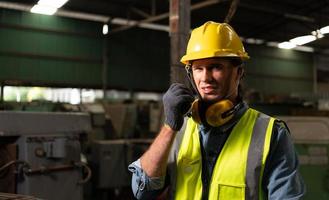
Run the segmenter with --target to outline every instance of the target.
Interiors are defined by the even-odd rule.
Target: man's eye
[[[203,69],[200,67],[195,67],[194,66],[193,71],[201,71]]]

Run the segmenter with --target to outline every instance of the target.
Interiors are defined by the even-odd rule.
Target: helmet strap
[[[202,101],[202,98],[200,94],[194,81],[192,70],[192,67],[190,63],[189,63],[187,64],[186,64],[185,68],[186,70],[188,79],[190,82],[197,95],[199,100]]]

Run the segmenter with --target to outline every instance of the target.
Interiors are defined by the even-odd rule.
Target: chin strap
[[[197,95],[197,99],[195,99],[190,108],[185,115],[185,116],[192,117],[193,105],[195,101],[202,101],[202,98],[199,92],[193,79],[193,76],[191,64],[186,64],[185,69],[186,70],[188,79],[193,88]]]
[[[186,64],[185,69],[186,70],[188,79],[197,95],[199,100],[202,101],[202,98],[198,90],[193,78],[192,68],[191,64]]]

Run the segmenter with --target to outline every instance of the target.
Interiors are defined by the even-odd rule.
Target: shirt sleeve
[[[280,200],[284,199],[295,200],[301,199],[305,193],[305,186],[303,181],[298,171],[298,158],[293,145],[289,131],[286,125],[281,121],[276,121],[273,128],[273,132],[271,140],[271,145],[269,155],[267,159],[264,171],[263,185],[263,189],[267,192],[267,196],[269,200]]]
[[[155,199],[162,191],[164,187],[165,183],[165,177],[156,177],[152,178],[148,176],[147,175],[142,169],[140,163],[140,159],[139,159],[134,162],[128,166],[128,170],[133,173],[132,174],[132,178],[131,185],[133,193],[135,197],[136,198],[140,200],[145,199]]]

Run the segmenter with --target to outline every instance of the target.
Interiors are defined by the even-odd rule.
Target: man
[[[195,101],[193,93],[182,84],[172,84],[163,98],[165,118],[165,124],[151,146],[140,159],[130,165],[129,170],[133,172],[132,181],[132,186],[134,194],[137,199],[156,199],[159,194],[168,191],[171,199],[187,200],[214,199],[228,200],[257,199],[300,199],[304,193],[304,185],[297,171],[298,162],[288,129],[282,121],[273,118],[248,107],[242,100],[239,84],[244,72],[242,63],[249,58],[239,37],[229,25],[224,23],[207,22],[200,27],[193,30],[188,45],[186,54],[180,59],[186,66],[188,76],[198,97]]]

